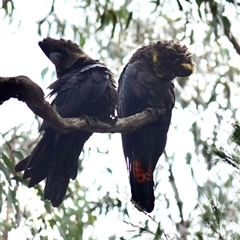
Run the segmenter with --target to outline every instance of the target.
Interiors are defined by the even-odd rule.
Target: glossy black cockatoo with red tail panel
[[[153,108],[166,109],[166,113],[160,116],[158,120],[145,125],[138,130],[128,133],[122,134],[122,145],[130,176],[130,181],[132,196],[132,201],[139,210],[150,212],[154,209],[154,185],[153,174],[158,160],[164,151],[167,139],[167,134],[171,119],[172,111],[175,102],[174,85],[172,80],[176,77],[185,77],[191,75],[195,68],[191,55],[186,47],[175,41],[158,41],[142,47],[135,52],[123,70],[120,77],[118,91],[119,95],[118,112],[118,116],[121,118],[127,117],[143,111],[147,108]]]
[[[52,103],[58,112],[63,117],[73,117],[90,116],[106,122],[111,121],[113,115],[116,108],[117,100],[117,93],[111,71],[102,63],[89,57],[78,45],[69,40],[67,41],[63,39],[57,40],[50,38],[46,38],[39,42],[39,46],[45,54],[56,67],[57,80],[48,87],[52,90],[49,96],[56,95]],[[65,134],[57,132],[44,121],[39,129],[44,132],[40,141],[29,156],[20,162],[15,167],[16,171],[24,171],[24,178],[30,178],[29,183],[30,188],[46,178],[44,198],[50,200],[54,207],[59,206],[62,202],[67,190],[68,184],[70,179],[75,179],[77,175],[78,165],[78,159],[85,143],[91,135],[91,133],[80,131],[75,131]]]

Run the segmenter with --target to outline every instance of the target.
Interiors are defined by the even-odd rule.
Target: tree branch
[[[165,109],[161,109],[149,108],[142,112],[126,118],[119,119],[113,119],[110,123],[98,121],[86,116],[86,118],[62,118],[58,113],[44,98],[44,93],[42,89],[35,83],[29,78],[25,76],[19,76],[15,77],[0,77],[0,105],[11,98],[16,98],[21,101],[24,101],[27,105],[34,113],[48,122],[51,127],[60,132],[65,133],[75,130],[80,130],[90,132],[109,133],[117,133],[115,132],[123,133],[135,130],[150,122],[154,121],[158,119],[160,115],[164,114],[166,111]]]
[[[233,35],[230,30],[231,29],[228,29],[224,24],[224,32],[227,37],[232,44],[238,54],[240,55],[240,46],[237,40]]]

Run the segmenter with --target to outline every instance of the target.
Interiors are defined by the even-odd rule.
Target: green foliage
[[[23,180],[21,174],[15,172],[14,168],[16,163],[20,160],[32,149],[33,143],[29,136],[31,132],[19,132],[20,127],[16,127],[2,134],[0,140],[5,143],[1,147],[0,170],[0,178],[1,182],[0,189],[0,217],[1,221],[0,228],[2,233],[2,237],[13,228],[19,228],[23,226],[27,227],[26,236],[30,234],[32,237],[37,235],[44,239],[46,236],[46,230],[50,234],[48,239],[59,239],[53,237],[56,232],[64,239],[82,239],[84,230],[94,225],[98,215],[107,214],[115,208],[122,209],[121,199],[110,197],[109,192],[103,193],[103,198],[96,201],[90,201],[86,199],[88,193],[88,189],[80,184],[77,180],[70,184],[64,203],[57,209],[52,208],[49,202],[43,200],[43,191],[42,184],[35,187],[35,191],[32,192],[33,196],[29,199],[23,199],[22,191],[31,191],[25,187],[28,185],[27,180]],[[79,170],[84,171],[81,164],[82,159],[80,159]],[[97,189],[102,186],[95,185]],[[110,174],[113,173],[107,169]],[[3,215],[6,216],[4,221]]]
[[[12,19],[14,10],[15,10],[15,8],[13,0],[3,0],[2,3],[2,8],[4,9],[5,13],[5,17],[7,16],[11,18],[9,19]]]
[[[219,188],[216,194],[215,184],[208,182],[206,186],[206,202],[201,205],[202,212],[200,215],[201,221],[201,225],[202,229],[194,234],[200,239],[204,236],[206,236],[210,239],[240,239],[240,235],[238,231],[236,231],[238,221],[239,217],[239,212],[240,208],[237,198],[234,202],[229,196],[229,193],[225,190]],[[228,187],[229,182],[228,181],[226,187]]]
[[[240,2],[231,0],[224,1],[204,0],[190,1],[186,0],[166,1],[139,1],[85,0],[62,3],[52,0],[44,15],[36,24],[36,31],[42,38],[48,35],[72,39],[79,43],[83,48],[96,53],[95,57],[101,59],[118,75],[134,49],[153,40],[162,39],[177,39],[187,45],[196,62],[197,70],[188,80],[183,78],[175,81],[176,91],[176,102],[165,155],[160,158],[159,166],[156,172],[156,209],[150,216],[132,209],[128,196],[123,200],[124,192],[119,186],[123,181],[123,176],[116,179],[116,171],[108,166],[104,167],[104,176],[109,174],[118,183],[113,190],[101,185],[99,179],[95,179],[91,188],[81,183],[78,179],[70,185],[63,205],[58,209],[53,209],[48,202],[44,202],[42,184],[33,189],[26,188],[27,182],[14,171],[15,163],[29,154],[37,140],[33,143],[30,138],[31,134],[22,132],[17,128],[1,134],[0,163],[0,229],[4,238],[13,230],[26,226],[26,232],[30,237],[39,236],[43,239],[97,239],[95,234],[83,235],[95,228],[104,215],[106,220],[112,213],[121,222],[125,221],[129,231],[120,230],[115,234],[109,234],[109,239],[182,239],[186,240],[239,239],[239,226],[238,185],[238,178],[235,172],[239,170],[239,158],[240,126],[235,124],[231,139],[227,144],[227,150],[221,145],[229,134],[230,124],[238,118],[239,80],[239,58],[240,50],[238,42],[235,38],[239,27],[239,16]],[[89,155],[96,151],[98,156],[115,152],[119,143],[114,142],[113,147],[102,150],[98,147],[91,146],[79,161],[79,179],[87,171],[85,162],[89,160]],[[15,13],[19,6],[17,1],[9,0],[3,2],[1,11],[4,11],[4,21],[13,22]],[[21,192],[31,193],[33,202],[40,206],[38,211],[22,197]],[[49,74],[49,70],[46,66],[39,75],[46,78]],[[122,156],[114,154],[113,161],[124,161]],[[104,226],[103,232],[111,231],[109,226]],[[230,169],[223,163],[219,158],[231,165]],[[60,9],[58,4],[62,4],[64,11]],[[213,145],[212,151],[208,148]],[[114,141],[113,137],[108,143]],[[96,197],[96,192],[101,194]]]
[[[234,123],[233,126],[233,132],[230,137],[229,141],[231,148],[231,154],[221,146],[219,148],[214,145],[211,147],[210,151],[211,151],[222,160],[233,167],[237,170],[239,171],[240,169],[240,159],[239,155],[240,151],[239,149],[240,145],[240,127],[238,123]]]

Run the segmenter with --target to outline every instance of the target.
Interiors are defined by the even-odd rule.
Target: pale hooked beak
[[[193,62],[193,64],[185,63],[180,64],[185,68],[183,69],[185,69],[189,71],[194,72],[196,70],[196,66]]]

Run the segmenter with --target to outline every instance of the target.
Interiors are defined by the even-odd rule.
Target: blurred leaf
[[[17,151],[13,150],[12,153],[14,156],[18,158],[18,160],[22,160],[24,157],[22,153],[20,152],[22,151]]]
[[[4,163],[8,168],[9,169],[12,171],[14,171],[14,165],[11,161],[7,156],[7,154],[6,156],[3,152],[1,157],[4,162]]]
[[[111,174],[112,174],[112,170],[110,168],[106,168],[107,172]]]
[[[44,79],[44,78],[49,69],[49,67],[45,67],[41,72],[41,77],[43,81]]]
[[[180,11],[184,10],[183,9],[183,8],[179,0],[176,0]]]
[[[129,12],[126,24],[125,30],[128,29],[130,23],[132,19],[133,12],[131,12],[133,11]]]

